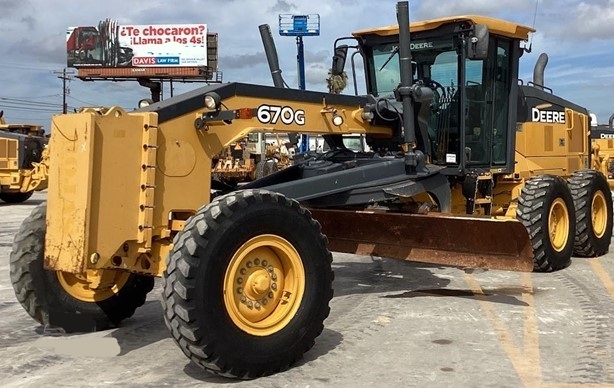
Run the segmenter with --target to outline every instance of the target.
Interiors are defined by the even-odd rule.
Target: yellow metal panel
[[[49,145],[51,163],[49,173],[49,181],[47,211],[47,227],[45,251],[45,267],[70,272],[82,272],[85,268],[85,258],[87,254],[87,226],[90,221],[88,208],[90,204],[93,156],[93,149],[95,137],[95,123],[93,114],[54,116],[52,123],[52,135]]]
[[[8,143],[7,151],[7,155],[9,159],[14,159],[15,161],[18,157],[18,141],[16,140],[11,139]]]
[[[103,114],[94,111],[54,117],[50,145],[50,162],[47,223],[48,231],[46,238],[46,263],[48,267],[68,272],[83,272],[88,265],[108,263],[127,240],[136,240],[139,233],[139,226],[143,139],[143,129],[146,124],[156,126],[158,116],[152,113],[128,114],[116,107]]]
[[[554,149],[553,126],[549,125],[545,125],[547,126],[544,126],[544,150],[547,151],[553,151]]]
[[[570,109],[566,108],[565,111],[566,122],[569,142],[569,152],[576,153],[588,153],[588,137],[587,133],[588,125],[588,116]]]
[[[0,138],[0,158],[2,159],[7,158],[8,154],[8,139],[2,138]]]

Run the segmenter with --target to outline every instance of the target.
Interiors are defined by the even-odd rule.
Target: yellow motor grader
[[[572,254],[594,256],[607,253],[612,233],[612,203],[605,177],[590,167],[587,111],[535,85],[518,85],[518,63],[531,28],[500,20],[478,16],[449,17],[409,24],[409,2],[397,3],[398,25],[355,32],[351,39],[364,58],[368,95],[356,96],[281,88],[283,82],[268,25],[260,28],[275,87],[237,83],[206,86],[129,113],[117,107],[53,116],[47,203],[36,208],[17,233],[10,259],[12,280],[18,300],[36,321],[70,330],[97,330],[116,325],[143,304],[156,276],[162,276],[164,319],[175,342],[192,361],[214,374],[251,379],[284,370],[312,347],[329,313],[333,278],[331,250],[451,265],[527,271],[553,271],[569,265]],[[223,149],[255,131],[271,133],[308,133],[324,135],[331,150],[240,187],[213,188],[210,160]],[[364,135],[371,152],[355,152],[343,147],[343,134]],[[332,67],[334,74],[342,74],[349,47],[337,46]]]
[[[612,114],[609,119],[607,125],[594,125],[590,132],[593,154],[593,168],[600,171],[606,176],[611,189],[614,190],[614,114]]]
[[[35,190],[44,190],[47,186],[47,163],[45,162],[47,155],[45,148],[48,140],[45,136],[41,126],[26,124],[10,124],[6,122],[3,111],[0,111],[0,200],[9,203],[20,203],[30,198]]]

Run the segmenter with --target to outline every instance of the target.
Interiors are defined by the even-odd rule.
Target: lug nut
[[[272,283],[271,285],[271,289],[275,291],[277,289],[277,285],[276,283]]]
[[[267,270],[270,272],[273,272],[274,269],[273,266],[268,266]]]
[[[260,309],[261,306],[259,302],[257,302],[256,301],[255,306],[256,309]]]
[[[240,299],[242,303],[245,303],[247,299],[243,294]]]
[[[270,292],[268,296],[270,296],[268,297],[272,299],[274,297],[274,293],[272,292]]]
[[[262,301],[262,305],[266,305],[268,303],[268,299],[263,299]]]
[[[277,280],[277,276],[274,272],[271,276],[272,280],[275,281]]]
[[[246,270],[245,268],[241,268],[240,273],[241,275],[245,275],[247,271]]]
[[[259,265],[260,263],[260,261],[257,257],[254,261],[254,262],[255,265]]]
[[[242,284],[243,280],[240,276],[238,279],[237,277],[237,283]]]
[[[248,267],[246,268],[251,268],[253,265],[251,261],[248,261],[246,265]]]
[[[262,262],[262,266],[265,267],[267,267],[267,263],[268,264],[266,260],[263,260]]]
[[[243,290],[240,286],[237,290],[237,293],[242,294],[243,292]]]
[[[251,308],[253,307],[253,305],[252,301],[248,301],[247,304],[248,307]]]

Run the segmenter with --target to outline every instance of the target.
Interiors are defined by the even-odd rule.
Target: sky
[[[62,111],[62,80],[58,77],[66,65],[66,28],[70,26],[96,26],[100,20],[111,18],[123,25],[156,24],[204,24],[219,36],[219,66],[224,82],[240,82],[273,85],[258,29],[261,24],[270,24],[279,55],[282,74],[290,86],[297,87],[296,38],[280,36],[278,32],[278,14],[320,14],[320,36],[304,38],[307,90],[326,90],[326,79],[331,60],[333,43],[336,38],[350,35],[353,30],[396,24],[395,0],[201,0],[184,0],[177,2],[158,0],[117,0],[69,2],[65,0],[0,0],[0,107],[9,123],[30,123],[49,127],[51,116]],[[533,27],[538,31],[531,36],[532,53],[525,53],[521,59],[520,79],[531,81],[534,64],[540,53],[546,52],[550,58],[545,75],[545,83],[556,94],[588,109],[597,115],[598,123],[607,123],[614,110],[614,0],[577,1],[573,0],[410,0],[410,17],[413,21],[452,15],[475,14],[501,18]],[[149,90],[133,82],[118,82],[106,81],[86,82],[75,78],[69,81],[67,103],[70,109],[85,106],[107,106],[118,105],[130,110],[136,106],[138,100],[149,97]],[[204,86],[198,83],[175,83],[174,95]],[[171,94],[167,83],[164,92],[165,98]]]

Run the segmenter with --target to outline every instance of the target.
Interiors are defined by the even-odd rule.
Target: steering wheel
[[[434,80],[429,80],[426,85],[432,89],[434,94],[433,101],[430,108],[434,111],[437,111],[441,105],[441,100],[446,97],[447,94],[444,86],[438,82]]]

